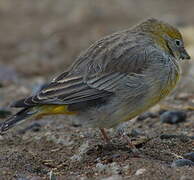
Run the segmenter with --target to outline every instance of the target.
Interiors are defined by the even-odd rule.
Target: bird
[[[34,118],[38,119],[44,116],[61,114],[70,117],[70,119],[75,120],[80,123],[83,127],[99,128],[105,140],[109,140],[105,129],[117,127],[121,123],[128,121],[146,111],[168,95],[175,87],[180,78],[181,71],[180,64],[182,60],[191,58],[185,49],[183,39],[181,34],[177,28],[163,21],[153,18],[149,18],[131,28],[117,32],[102,38],[95,42],[78,56],[69,68],[51,81],[43,88],[36,93],[32,95],[14,102],[11,106],[15,108],[21,108],[18,112],[0,124],[0,133],[3,134],[12,127],[27,119]]]

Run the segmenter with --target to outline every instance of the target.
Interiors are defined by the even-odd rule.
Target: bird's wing
[[[64,73],[58,77],[47,86],[35,95],[24,99],[15,103],[13,107],[33,106],[39,104],[70,104],[93,100],[104,97],[108,97],[115,94],[119,89],[127,84],[132,84],[132,86],[139,86],[138,84],[134,85],[133,83],[137,77],[137,75],[141,75],[142,70],[146,68],[146,52],[144,48],[137,43],[129,41],[125,34],[123,36],[115,34],[115,36],[108,36],[110,37],[97,42],[78,58],[69,71]]]

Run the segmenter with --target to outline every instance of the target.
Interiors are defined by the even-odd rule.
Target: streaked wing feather
[[[68,104],[75,103],[92,100],[113,95],[121,86],[125,86],[127,82],[130,82],[130,74],[136,73],[137,74],[141,74],[142,70],[146,68],[146,56],[145,47],[150,44],[139,45],[138,41],[141,41],[142,37],[137,37],[129,31],[123,31],[123,32],[114,34],[103,39],[95,43],[77,58],[75,62],[71,67],[68,72],[64,72],[52,81],[48,86],[44,88],[36,95],[25,99],[23,103],[21,102],[15,105],[21,105],[26,104],[27,106],[47,103],[54,104]]]
[[[51,81],[53,82],[60,81],[60,80],[65,78],[68,74],[70,72],[66,71],[62,73]]]
[[[98,77],[93,78],[87,81],[87,84],[91,87],[101,90],[105,90],[109,92],[115,92],[115,90],[119,87],[120,81],[121,80],[128,75],[124,73],[114,72],[116,73],[110,73],[102,74]]]
[[[76,95],[74,96],[68,97],[65,99],[63,99],[61,100],[67,104],[81,103],[79,102],[81,102],[93,100],[104,97],[108,97],[112,95],[114,93],[104,91],[104,92],[99,91],[97,92],[98,91],[94,92],[93,90],[88,92],[90,93],[89,94],[85,94],[81,95],[79,93],[76,97]],[[59,98],[61,98],[60,96]]]
[[[108,92],[104,90],[99,90],[91,87],[86,84],[81,78],[76,78],[80,80],[75,82],[75,78],[70,79],[69,77],[69,81],[61,83],[62,82],[59,83],[55,82],[50,84],[49,86],[45,88],[36,95],[34,96],[28,97],[24,99],[18,101],[13,104],[12,107],[22,107],[38,105],[45,104],[71,104],[86,101],[92,100],[104,97],[108,97],[113,94],[112,92]]]

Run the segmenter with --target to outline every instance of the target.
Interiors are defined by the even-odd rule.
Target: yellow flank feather
[[[175,78],[170,81],[164,89],[160,89],[162,90],[155,96],[151,96],[153,97],[149,99],[147,102],[143,108],[140,108],[133,112],[122,118],[120,122],[123,122],[128,121],[128,120],[133,118],[140,114],[149,108],[156,104],[162,99],[166,97],[175,87],[179,79],[180,75],[180,73],[176,73]]]
[[[43,105],[38,107],[40,109],[40,113],[37,114],[36,119],[38,119],[44,116],[53,115],[58,115],[62,114],[71,115],[78,113],[74,111],[74,112],[68,110],[68,105]]]

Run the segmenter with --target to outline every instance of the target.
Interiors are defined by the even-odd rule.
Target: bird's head
[[[175,57],[177,59],[190,59],[190,57],[186,50],[185,49],[183,39],[181,34],[178,29],[174,27],[167,23],[152,18],[145,21],[139,25],[139,28],[143,31],[149,34],[153,38],[156,43],[161,49]]]

